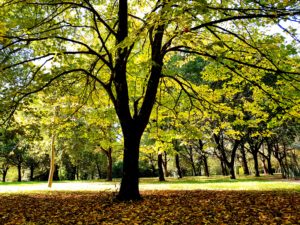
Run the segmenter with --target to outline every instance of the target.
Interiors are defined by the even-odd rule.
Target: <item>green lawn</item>
[[[247,177],[246,176],[240,177],[236,180],[232,180],[226,177],[214,176],[212,177],[186,177],[182,179],[173,178],[169,178],[164,182],[159,182],[157,178],[140,178],[140,190],[246,190],[269,191],[281,190],[292,191],[296,191],[300,192],[300,180],[287,180],[281,179],[277,176],[264,176],[257,178],[251,176]],[[20,192],[43,191],[51,191],[49,190],[58,191],[118,191],[120,180],[116,179],[112,182],[107,182],[103,180],[95,181],[64,181],[54,182],[53,186],[50,190],[47,186],[47,182],[12,182],[0,183],[0,193],[15,193]]]

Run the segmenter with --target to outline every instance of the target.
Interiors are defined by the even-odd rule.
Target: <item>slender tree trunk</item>
[[[2,182],[5,182],[6,180],[6,178],[9,167],[5,167],[7,168],[3,168],[2,171]]]
[[[236,179],[234,167],[234,162],[231,162],[229,166],[230,179]]]
[[[178,178],[182,178],[182,173],[180,165],[179,156],[179,155],[177,152],[175,155],[175,161],[177,172]]]
[[[75,169],[76,173],[75,171],[76,176],[76,180],[79,180],[79,166],[75,166]]]
[[[21,172],[22,168],[21,164],[20,162],[17,166],[18,172],[18,182],[21,182],[22,178],[22,170]]]
[[[159,181],[165,181],[163,169],[163,158],[162,153],[159,153],[158,156],[158,165],[159,177]]]
[[[255,177],[259,177],[260,175],[259,168],[258,157],[258,153],[255,151],[252,152],[254,163],[255,173]]]
[[[274,175],[272,165],[271,158],[271,154],[269,154],[267,159],[268,169],[268,174],[273,175]]]
[[[264,172],[264,174],[268,174],[268,169],[266,164],[266,160],[263,156],[262,159],[263,166]]]
[[[224,176],[228,176],[228,173],[227,168],[225,162],[221,159],[220,158],[221,165],[221,169],[223,177]]]
[[[50,188],[52,187],[53,179],[54,172],[55,168],[55,134],[52,135],[51,150],[50,167],[49,177],[48,180],[48,187]]]
[[[166,178],[167,177],[169,176],[168,169],[167,153],[164,151],[164,156],[163,154],[164,157],[162,158],[164,158],[162,162],[164,174]]]
[[[59,166],[58,165],[54,165],[54,170],[53,179],[54,181],[58,181],[59,179]]]
[[[273,170],[271,161],[272,153],[272,145],[269,145],[267,140],[267,152],[268,152],[267,156],[266,160],[267,158],[268,172],[270,175],[273,175]]]
[[[35,168],[32,164],[30,167],[30,176],[29,180],[32,181],[34,180],[34,170]]]
[[[242,144],[240,149],[242,157],[242,163],[244,174],[245,175],[250,175],[250,174],[247,161],[246,154],[244,147],[244,144]]]
[[[6,171],[2,171],[2,182],[5,182],[6,180],[6,176],[7,172]]]
[[[150,161],[152,173],[152,176],[155,177],[156,175],[156,169],[154,163],[154,161],[152,157],[152,153],[150,156]]]
[[[204,172],[205,176],[209,177],[210,176],[209,171],[208,163],[207,156],[204,155],[202,158],[204,166]]]
[[[279,162],[281,170],[282,178],[285,179],[287,178],[287,174],[285,166],[282,158],[279,158],[277,159]]]
[[[273,172],[273,170],[271,161],[271,157],[268,157],[267,160],[267,170],[269,175],[274,175]]]
[[[193,160],[191,163],[193,176],[197,176],[197,174],[195,164]]]
[[[98,161],[96,161],[96,165],[99,178],[100,180],[101,178],[101,169],[98,163]],[[76,169],[75,170],[76,172]]]
[[[199,165],[197,170],[197,174],[198,176],[202,176],[202,163],[203,159],[200,159],[199,161]]]
[[[100,147],[101,150],[105,155],[107,159],[107,176],[106,180],[108,181],[112,181],[112,148],[110,147],[107,149],[106,149],[102,147]]]
[[[112,150],[113,149],[109,148],[107,156],[108,161],[107,168],[107,181],[112,181]]]

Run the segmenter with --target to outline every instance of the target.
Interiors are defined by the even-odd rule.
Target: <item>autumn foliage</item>
[[[238,191],[148,191],[142,193],[144,197],[143,201],[129,202],[120,202],[114,201],[113,193],[103,192],[94,193],[90,192],[55,192],[35,194],[2,195],[0,202],[0,224],[93,224],[300,224],[300,192],[280,192]]]

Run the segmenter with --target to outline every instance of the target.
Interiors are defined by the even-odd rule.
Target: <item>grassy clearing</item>
[[[182,179],[169,178],[164,182],[158,182],[156,178],[144,178],[140,179],[140,189],[143,190],[213,190],[234,190],[257,191],[274,191],[278,190],[289,191],[295,191],[300,192],[300,182],[293,180],[283,180],[276,176],[263,176],[258,178],[250,177],[239,177],[237,180],[216,176],[211,178],[203,177],[186,177]],[[120,180],[116,179],[112,182],[107,182],[103,180],[97,181],[64,181],[54,182],[53,186],[50,190],[47,186],[47,182],[26,182],[0,183],[0,193],[18,193],[52,191],[111,191],[115,192],[118,191]]]

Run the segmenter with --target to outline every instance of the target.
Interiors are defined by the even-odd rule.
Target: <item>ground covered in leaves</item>
[[[41,194],[22,194],[0,195],[0,224],[66,224],[179,224],[300,224],[300,192],[284,192],[236,191],[148,191],[142,193],[143,201],[131,202],[117,202],[113,200],[113,194],[108,192],[91,192],[87,193],[81,192],[53,192]]]

